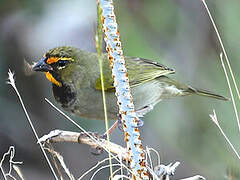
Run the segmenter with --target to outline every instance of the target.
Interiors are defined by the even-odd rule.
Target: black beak
[[[53,68],[45,62],[46,60],[46,58],[42,58],[41,60],[36,63],[38,64],[35,64],[33,68],[32,69],[32,70],[37,71],[39,71],[48,72],[53,70]]]

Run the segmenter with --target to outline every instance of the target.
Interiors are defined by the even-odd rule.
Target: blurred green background
[[[50,130],[59,129],[77,131],[77,129],[56,112],[44,101],[44,96],[54,101],[51,91],[51,85],[45,78],[43,74],[26,75],[24,68],[24,59],[31,63],[40,59],[43,53],[53,47],[64,45],[70,45],[91,51],[95,51],[94,36],[96,25],[96,0],[76,0],[62,1],[54,0],[50,1],[44,0],[0,0],[0,107],[1,111],[0,122],[0,157],[6,151],[10,145],[15,145],[16,151],[16,160],[25,162],[21,167],[26,179],[53,179],[41,152],[14,92],[10,86],[6,84],[8,67],[16,73],[16,83],[39,135],[47,134]],[[158,61],[176,70],[176,74],[171,76],[194,87],[204,88],[223,95],[230,97],[219,57],[221,50],[214,31],[201,1],[179,0],[122,0],[115,2],[115,8],[125,55],[141,57]],[[202,97],[193,96],[162,101],[144,119],[145,124],[141,129],[144,146],[155,148],[161,154],[161,163],[166,164],[180,160],[181,164],[177,169],[174,179],[182,178],[197,174],[203,175],[208,179],[226,179],[226,171],[229,167],[239,171],[239,162],[212,121],[210,120],[209,115],[215,109],[221,125],[233,144],[240,149],[239,132],[233,112],[231,102],[223,102]],[[218,26],[229,56],[238,84],[240,80],[238,55],[240,44],[240,20],[240,0],[209,0],[207,2]],[[85,145],[67,144],[59,144],[56,148],[64,157],[67,165],[77,178],[106,155],[95,156],[91,154],[91,149]],[[104,132],[104,121],[89,121],[74,117],[84,128],[90,131]],[[111,137],[114,142],[124,145],[122,134],[118,129]],[[108,170],[99,173],[98,179],[106,179],[108,175]]]

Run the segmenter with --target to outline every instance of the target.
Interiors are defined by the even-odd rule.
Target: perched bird
[[[102,98],[100,73],[99,70],[98,57],[96,53],[88,52],[77,48],[64,46],[51,49],[45,54],[41,60],[34,65],[33,70],[45,72],[47,79],[52,82],[52,88],[55,99],[65,110],[73,113],[81,117],[85,117],[91,119],[104,119],[103,103]],[[218,99],[223,100],[228,100],[228,99],[220,95],[215,94],[205,90],[200,90],[178,82],[166,76],[175,72],[174,70],[156,62],[141,58],[129,57],[125,57],[126,64],[135,107],[138,116],[142,116],[148,112],[159,102],[163,99],[179,96],[194,95],[194,94]],[[107,58],[107,54],[103,54],[103,69],[104,83],[106,95],[107,110],[109,119],[117,119],[118,110],[117,101],[114,92],[113,80],[111,74],[111,70],[109,66],[109,62]]]

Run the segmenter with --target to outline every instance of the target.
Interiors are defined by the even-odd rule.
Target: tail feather
[[[197,94],[197,95],[209,97],[221,100],[227,101],[231,100],[229,98],[216,94],[206,90],[191,88],[193,87],[189,87],[189,92],[190,90],[193,94]]]
[[[166,76],[161,76],[158,78],[160,82],[166,83],[168,86],[172,87],[172,86],[176,88],[174,89],[180,90],[182,93],[181,92],[180,96],[184,96],[194,94],[207,97],[213,98],[226,101],[230,100],[230,99],[220,95],[213,93],[209,91],[195,88],[192,87],[178,82]],[[175,93],[175,96],[179,96],[179,93],[175,91],[174,93],[172,91],[171,93],[173,94],[170,96],[166,96],[168,97],[172,97]]]

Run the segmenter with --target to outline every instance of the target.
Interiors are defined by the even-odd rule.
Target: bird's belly
[[[164,93],[164,89],[162,88],[160,88],[159,81],[154,80],[152,81],[146,82],[142,84],[139,86],[134,87],[132,92],[134,101],[134,103],[136,110],[139,110],[147,106],[153,106],[158,103],[161,99],[162,94]]]
[[[156,80],[149,81],[137,86],[132,87],[132,92],[135,109],[137,111],[141,111],[140,115],[143,115],[151,110],[153,106],[157,104],[162,99],[168,98],[180,95],[174,87],[170,86],[166,83],[155,79]],[[102,92],[92,87],[85,88],[80,88],[76,90],[72,90],[76,93],[76,98],[74,102],[68,106],[64,106],[62,105],[64,109],[78,116],[87,118],[92,119],[98,119],[102,120],[105,119],[104,113],[104,109],[102,96]],[[115,120],[117,119],[118,109],[117,103],[117,99],[114,91],[105,91],[107,110],[108,119]]]
[[[85,117],[91,119],[97,119],[104,120],[104,109],[102,96],[102,92],[93,88],[82,88],[77,91],[77,99],[71,107],[66,109],[67,110],[81,117]],[[139,86],[132,87],[132,92],[135,110],[141,110],[147,107],[152,107],[160,101],[162,96],[164,96],[165,91],[164,84],[160,84],[160,82],[155,80],[143,83]],[[117,119],[118,109],[117,103],[117,99],[114,91],[105,91],[107,110],[108,119],[115,120]],[[143,112],[143,114],[147,113],[149,110]]]
[[[98,119],[103,120],[105,119],[104,112],[104,107],[103,102],[102,95],[101,91],[93,89],[94,88],[85,88],[87,89],[82,89],[78,91],[77,95],[77,99],[73,105],[70,111],[75,114],[81,116],[79,117],[83,117],[91,119]],[[117,102],[114,92],[105,92],[106,99],[107,111],[108,119],[112,120],[117,119],[117,115],[118,111]]]

